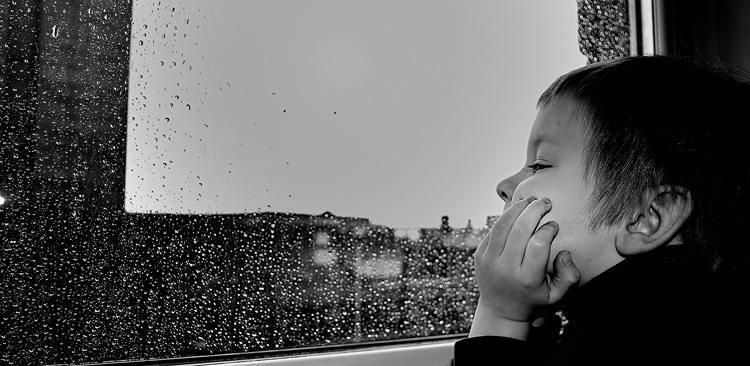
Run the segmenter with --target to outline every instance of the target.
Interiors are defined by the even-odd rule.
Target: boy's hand
[[[553,222],[547,223],[534,232],[541,219],[551,208],[551,202],[547,199],[537,199],[531,197],[514,204],[503,213],[483,239],[474,255],[476,275],[480,292],[480,298],[470,336],[483,335],[501,335],[524,339],[530,323],[539,309],[556,303],[561,300],[570,287],[578,282],[580,275],[567,251],[560,252],[554,260],[554,273],[547,274],[546,269],[550,254],[551,243],[558,230],[557,224]]]

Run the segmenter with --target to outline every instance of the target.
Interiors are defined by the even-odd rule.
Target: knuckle
[[[571,281],[574,282],[578,282],[580,279],[580,273],[577,271],[573,271],[569,276]]]
[[[482,260],[483,256],[483,251],[477,250],[473,255],[474,260],[478,263]]]
[[[493,232],[497,232],[508,225],[512,223],[517,216],[512,209],[510,209],[503,213],[494,223],[488,234],[490,237]]]
[[[509,272],[508,266],[503,265],[499,263],[496,270],[498,274],[502,277],[507,278],[512,278],[513,274],[510,270]]]
[[[512,227],[511,231],[517,234],[524,233],[528,233],[526,234],[527,236],[529,232],[533,232],[534,228],[531,224],[526,221],[528,220],[517,220],[513,228]]]
[[[502,214],[500,219],[496,221],[496,223],[500,222],[503,217],[514,216],[516,216],[523,212],[526,208],[530,206],[534,202],[530,203],[525,199],[523,200],[517,201],[517,202],[510,206],[506,212]]]
[[[527,197],[527,198],[520,200],[514,203],[511,207],[524,207],[530,205],[528,204],[535,202],[533,201],[529,202],[529,199],[533,198],[531,197]]]
[[[538,249],[544,247],[546,244],[546,242],[540,238],[539,237],[538,235],[535,235],[530,238],[528,245],[533,249]]]
[[[539,210],[544,208],[544,203],[540,199],[533,201],[527,205],[524,209],[524,211],[531,210]]]
[[[529,207],[536,208],[540,207],[543,205],[543,201],[541,199],[537,199],[529,203]]]
[[[540,236],[546,239],[548,239],[554,235],[556,230],[553,224],[552,224],[548,222],[548,223],[543,224],[537,231],[534,236]]]
[[[522,286],[527,289],[535,287],[533,279],[528,275],[522,275],[519,279],[519,281]]]

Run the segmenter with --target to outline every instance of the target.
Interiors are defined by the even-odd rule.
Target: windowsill
[[[453,335],[370,342],[364,343],[272,351],[187,357],[181,358],[120,361],[110,361],[95,364],[115,366],[119,364],[142,365],[228,365],[236,366],[273,365],[289,366],[304,365],[379,365],[396,366],[407,365],[412,366],[427,365],[434,366],[451,365],[452,361],[455,342],[467,336],[467,334],[457,334]]]
[[[341,351],[298,356],[277,357],[257,360],[233,361],[202,363],[193,365],[213,365],[252,366],[268,365],[281,366],[292,366],[303,365],[307,366],[326,365],[344,365],[379,366],[383,365],[394,366],[407,365],[411,366],[428,365],[433,366],[450,365],[453,357],[454,344],[459,338],[431,341],[398,345],[369,347],[355,350]]]

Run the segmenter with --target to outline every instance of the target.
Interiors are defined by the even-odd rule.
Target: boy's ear
[[[619,254],[623,256],[630,256],[647,252],[671,243],[678,234],[680,229],[691,213],[694,205],[689,191],[682,187],[662,185],[657,190],[649,195],[649,203],[647,208],[638,213],[628,222],[626,227],[619,233],[615,245]]]

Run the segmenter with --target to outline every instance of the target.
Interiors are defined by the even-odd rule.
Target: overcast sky
[[[223,213],[268,211],[319,214],[328,210],[339,216],[368,217],[373,223],[395,227],[438,227],[442,215],[449,215],[452,227],[464,226],[470,218],[475,227],[485,226],[486,216],[501,213],[503,204],[494,191],[498,182],[523,166],[527,136],[534,118],[536,98],[557,76],[586,63],[577,46],[576,1],[473,1],[399,0],[351,1],[134,0],[132,35],[126,190],[128,212]]]

